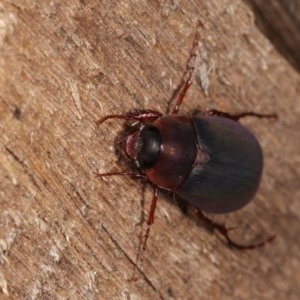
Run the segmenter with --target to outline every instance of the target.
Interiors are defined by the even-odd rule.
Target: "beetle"
[[[138,110],[125,114],[115,114],[106,116],[95,123],[99,125],[110,119],[122,119],[128,122],[132,122],[132,130],[125,139],[123,149],[126,154],[134,163],[135,167],[133,171],[123,172],[95,173],[96,177],[119,175],[131,176],[135,178],[140,178],[151,184],[153,188],[153,196],[149,213],[146,232],[141,242],[142,248],[137,257],[137,265],[141,266],[151,226],[154,220],[154,216],[158,195],[158,190],[163,189],[171,192],[191,207],[196,215],[214,228],[225,237],[229,245],[239,249],[251,249],[263,246],[274,239],[274,235],[263,241],[250,245],[242,245],[232,240],[227,233],[233,228],[227,228],[205,216],[203,212],[222,214],[233,212],[242,208],[253,199],[258,189],[261,178],[263,166],[263,156],[261,147],[257,139],[251,131],[238,122],[241,118],[248,116],[260,118],[277,118],[277,114],[262,114],[254,112],[245,112],[237,114],[231,114],[215,110],[210,110],[199,115],[178,115],[179,110],[187,91],[191,85],[197,48],[200,35],[197,31],[184,78],[175,106],[170,114],[165,114],[152,110]]]

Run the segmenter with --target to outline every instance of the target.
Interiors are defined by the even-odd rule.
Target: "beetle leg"
[[[179,94],[177,98],[175,106],[172,111],[172,114],[177,114],[185,96],[188,89],[192,83],[191,79],[192,73],[194,68],[192,68],[189,76],[187,80],[184,82]]]
[[[136,110],[136,111],[128,113],[127,116],[128,119],[130,120],[130,119],[142,122],[147,121],[154,121],[158,118],[162,116],[163,114],[157,111],[151,110]]]
[[[191,52],[187,64],[187,69],[183,76],[183,82],[181,83],[179,91],[180,91],[176,101],[175,107],[173,109],[171,114],[177,114],[179,110],[185,96],[188,89],[192,83],[191,79],[192,77],[193,72],[195,68],[195,62],[197,54],[197,50],[200,38],[200,27],[203,27],[203,23],[199,20],[197,28],[197,32],[196,32]]]
[[[229,246],[231,246],[234,248],[241,250],[253,249],[257,248],[262,247],[266,244],[271,242],[275,239],[276,235],[273,235],[266,239],[260,242],[254,244],[246,245],[240,244],[232,240],[229,235],[229,231],[235,229],[235,227],[230,228],[226,228],[223,224],[218,223],[211,219],[205,216],[200,210],[196,209],[194,209],[194,211],[198,218],[202,220],[210,226],[217,230],[221,235],[223,235],[227,242]]]
[[[136,110],[136,111],[128,113],[129,114],[118,114],[108,115],[102,118],[95,122],[97,126],[101,125],[104,122],[109,119],[122,119],[128,121],[133,120],[141,122],[148,121],[153,121],[162,116],[162,113],[152,110]]]
[[[119,172],[118,171],[114,172],[100,173],[94,172],[94,174],[96,178],[100,177],[115,176],[130,176],[136,178],[147,179],[146,175],[142,174],[138,172],[129,172],[123,171],[125,172]]]
[[[213,109],[206,111],[206,115],[213,116],[219,116],[231,119],[237,121],[241,118],[248,116],[250,116],[258,118],[271,118],[278,119],[278,115],[276,113],[272,114],[263,114],[252,112],[246,112],[235,114],[231,114]]]
[[[147,242],[150,232],[151,225],[154,223],[154,217],[158,195],[158,187],[154,186],[153,187],[153,195],[152,199],[149,213],[148,217],[147,222],[146,221],[147,227],[145,233],[140,241],[139,247],[139,251],[136,259],[136,263],[133,276],[131,280],[135,281],[138,279],[136,274],[138,269],[141,269],[142,264],[147,244]]]

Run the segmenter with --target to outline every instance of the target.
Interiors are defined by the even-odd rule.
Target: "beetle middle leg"
[[[207,110],[206,115],[211,116],[219,116],[231,119],[237,121],[242,118],[245,117],[249,116],[259,118],[269,118],[278,119],[278,115],[276,113],[270,114],[264,114],[252,112],[244,112],[235,114],[231,114],[217,110],[213,109],[212,109],[208,111]]]
[[[225,227],[225,225],[218,223],[211,219],[207,217],[199,210],[194,208],[193,210],[197,217],[202,220],[207,224],[218,231],[226,240],[229,246],[241,250],[253,249],[257,248],[262,247],[266,244],[271,242],[275,239],[276,235],[273,235],[266,239],[260,242],[252,244],[246,245],[240,244],[232,240],[229,235],[229,231],[230,231],[236,228],[235,227],[229,228]]]

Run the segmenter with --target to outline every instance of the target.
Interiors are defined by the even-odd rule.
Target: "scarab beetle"
[[[241,208],[251,201],[257,191],[261,179],[263,164],[263,157],[261,148],[257,139],[248,129],[238,122],[241,117],[252,116],[260,118],[277,118],[277,114],[260,114],[253,112],[247,112],[234,115],[215,110],[211,110],[197,116],[177,115],[190,84],[194,66],[189,66],[187,69],[181,89],[174,108],[171,114],[167,115],[151,110],[139,110],[132,113],[116,115],[109,115],[96,122],[98,126],[108,119],[118,118],[133,122],[133,131],[125,138],[124,150],[127,155],[135,164],[135,170],[128,172],[115,172],[96,174],[97,177],[116,175],[130,175],[137,178],[143,178],[153,186],[153,198],[147,223],[148,227],[143,241],[142,250],[137,259],[140,264],[145,250],[150,227],[153,222],[157,198],[158,189],[164,189],[172,192],[191,206],[198,217],[210,224],[222,234],[230,245],[240,249],[250,249],[262,246],[274,239],[275,235],[259,243],[250,245],[242,245],[233,241],[228,234],[229,229],[204,216],[202,212],[206,212],[219,214],[232,212]],[[195,59],[195,50],[198,44],[199,35],[197,32],[188,64],[194,65]]]
[[[138,169],[143,173],[152,184],[161,188],[175,192],[179,197],[186,200],[195,208],[211,213],[228,213],[241,208],[251,200],[257,191],[261,177],[263,161],[261,148],[257,140],[249,130],[237,122],[227,118],[218,116],[205,116],[191,117],[172,115],[159,117],[153,122],[148,124],[141,123],[140,128],[128,137],[126,143],[126,152],[135,162]]]

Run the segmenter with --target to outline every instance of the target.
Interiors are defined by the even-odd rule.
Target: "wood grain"
[[[18,4],[8,1],[0,2],[0,243],[0,298],[7,299],[277,299],[298,299],[300,292],[299,230],[300,208],[300,161],[299,152],[300,102],[300,76],[255,26],[254,16],[249,7],[240,1],[96,1],[92,0],[40,1],[28,0]],[[97,129],[93,122],[106,114],[124,112],[137,108],[148,108],[165,112],[181,80],[190,51],[198,20],[204,23],[193,85],[190,89],[182,107],[182,114],[197,109],[217,109],[232,112],[250,111],[277,112],[280,117],[278,122],[248,118],[243,121],[259,138],[265,154],[265,169],[259,192],[251,204],[239,212],[225,216],[214,216],[215,220],[239,227],[233,234],[237,240],[247,242],[256,241],[276,232],[277,238],[272,244],[257,250],[240,252],[229,249],[218,235],[212,233],[193,217],[183,215],[178,207],[167,197],[160,195],[156,216],[139,280],[135,283],[126,280],[132,276],[143,219],[147,213],[151,198],[151,189],[129,178],[114,177],[106,180],[95,180],[93,171],[121,170],[125,166],[119,162],[113,148],[114,138],[122,128],[121,122],[111,121]]]
[[[285,1],[285,0],[266,1],[262,0],[243,0],[250,5],[254,12],[256,17],[256,23],[259,29],[270,39],[277,49],[295,68],[299,73],[300,69],[300,36],[299,32],[300,26],[300,2],[296,0]]]

